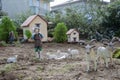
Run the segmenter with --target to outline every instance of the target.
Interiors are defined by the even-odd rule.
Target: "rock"
[[[18,55],[14,55],[16,56],[11,57],[10,56],[7,60],[8,63],[13,63],[17,62],[17,59]]]
[[[79,45],[85,45],[87,43],[83,40],[81,40],[77,43],[79,43]]]

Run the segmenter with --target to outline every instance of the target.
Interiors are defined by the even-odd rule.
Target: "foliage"
[[[67,29],[67,28],[64,23],[58,23],[54,30],[54,38],[56,42],[60,43],[66,41],[67,37],[66,35]]]
[[[115,35],[119,37],[120,37],[120,1],[118,0],[112,3],[107,6],[106,11],[107,14],[104,15],[104,18],[102,23],[103,29],[103,30],[105,33],[105,35],[110,34],[112,35],[109,35],[111,37]],[[112,34],[111,33],[112,31]]]
[[[25,30],[25,34],[28,40],[29,39],[30,39],[32,35],[33,34],[29,31],[31,30]]]
[[[66,12],[65,20],[64,20],[67,26],[70,26],[67,28],[71,29],[69,28],[74,28],[78,29],[78,28],[82,27],[80,30],[83,31],[81,29],[83,29],[84,31],[85,27],[85,18],[83,17],[84,15],[83,14],[78,12],[73,8],[73,9],[68,8],[67,7]]]
[[[66,7],[64,10],[64,12],[56,11],[54,11],[52,15],[47,15],[47,19],[52,22],[53,22],[53,26],[55,26],[57,23],[64,22],[69,30],[71,28],[75,28],[79,31],[81,36],[79,37],[90,38],[88,39],[93,38],[98,38],[96,37],[95,37],[96,31],[99,31],[100,30],[100,26],[102,25],[100,25],[102,21],[104,12],[103,9],[104,8],[100,1],[98,0],[93,0],[91,1],[92,0],[88,1],[83,5],[78,5]],[[53,28],[52,26],[51,29]],[[90,18],[91,16],[91,20]]]
[[[26,11],[26,12],[16,15],[15,20],[14,18],[14,23],[17,28],[20,28],[21,24],[31,15],[33,14],[29,11]]]
[[[120,48],[116,50],[113,54],[113,58],[117,58],[120,59]]]
[[[50,33],[52,29],[53,30],[58,23],[64,22],[64,15],[61,15],[63,14],[59,11],[58,11],[56,12],[54,13],[56,14],[52,13],[47,13],[45,17],[44,18],[49,22],[50,22],[52,23],[48,25],[48,32],[50,29]]]
[[[10,19],[10,18],[5,16],[4,18],[3,16],[0,26],[0,40],[5,41],[7,42],[8,40],[9,32],[13,31],[15,35],[16,38],[17,36],[16,28],[13,23]]]
[[[116,36],[120,37],[120,29],[116,31],[115,36]]]
[[[0,18],[3,16],[7,16],[7,13],[3,11],[0,11]]]
[[[80,33],[80,35],[83,35],[79,37],[83,37],[87,39],[96,38],[97,40],[101,40],[103,38],[111,39],[114,36],[120,36],[120,28],[119,30],[120,22],[120,11],[119,13],[120,9],[120,1],[118,0],[115,2],[108,4],[104,2],[101,2],[104,0],[100,1],[102,0],[86,0],[88,1],[83,4],[85,5],[81,4],[76,6],[77,5],[73,6],[70,6],[65,9],[64,8],[64,12],[60,12],[60,10],[58,11],[54,11],[52,15],[47,15],[47,19],[51,22],[53,22],[53,27],[49,28],[51,29],[55,27],[58,23],[63,22],[65,23],[68,29],[72,28],[76,28]]]

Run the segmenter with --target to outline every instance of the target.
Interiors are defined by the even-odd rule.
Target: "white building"
[[[69,9],[67,8],[72,9],[70,8],[75,9],[80,12],[85,12],[85,11],[90,9],[91,5],[97,8],[97,7],[95,6],[99,4],[92,4],[88,2],[90,0],[70,0],[61,4],[56,5],[51,7],[51,11],[52,13],[61,12],[63,14],[67,13],[66,12],[66,9]],[[102,5],[107,5],[108,3],[109,2],[105,2],[104,0],[102,1],[101,2]]]
[[[31,11],[32,14],[36,14],[43,15],[43,16],[48,12],[50,11],[50,2],[55,0],[0,0],[1,2],[0,7],[3,9],[1,10],[8,13],[8,16],[10,16],[10,18],[14,18],[15,16],[20,14],[23,13],[28,12],[26,11]]]

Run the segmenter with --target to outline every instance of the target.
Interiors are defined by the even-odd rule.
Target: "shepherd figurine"
[[[36,57],[40,59],[41,57],[42,46],[42,42],[43,36],[40,32],[39,34],[39,29],[37,28],[35,28],[34,32],[35,30],[35,34],[32,36],[32,40],[33,38],[35,42],[35,49]]]

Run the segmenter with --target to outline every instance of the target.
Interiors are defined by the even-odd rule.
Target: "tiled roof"
[[[69,32],[68,30],[66,34],[68,35],[72,33],[74,31],[76,31],[76,29],[70,29]]]
[[[22,27],[26,27],[29,26],[30,23],[38,16],[47,23],[48,22],[39,15],[33,15],[29,17],[23,22],[24,23],[20,26]]]

